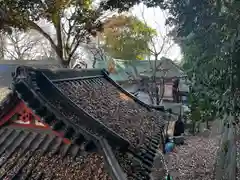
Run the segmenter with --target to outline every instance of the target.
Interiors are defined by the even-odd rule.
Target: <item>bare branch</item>
[[[157,35],[150,40],[148,51],[149,51],[151,55],[155,57],[155,60],[159,60],[161,58],[158,56],[165,56],[172,47],[173,47],[173,43],[168,35],[169,30],[168,27],[169,26],[164,26],[164,28],[166,32],[162,33],[160,24],[156,21],[155,22],[158,30]],[[141,15],[144,23],[147,25],[147,22],[145,16],[145,11],[144,7],[142,8],[141,9]],[[167,13],[159,7],[158,6],[157,10],[162,13],[165,18],[166,20],[167,18]],[[155,9],[154,11],[155,16],[157,16],[155,13],[156,13]],[[170,46],[168,45],[171,44]]]
[[[81,34],[83,35],[80,35],[76,37],[75,36],[76,41],[73,40],[73,42],[71,46],[71,51],[68,57],[68,63],[70,61],[77,49],[81,43],[81,41],[82,43],[86,34],[86,32],[85,32],[83,33]],[[76,44],[73,44],[74,43]]]
[[[164,86],[167,73],[170,70],[162,69],[162,65],[161,58],[166,55],[170,50],[173,47],[174,43],[170,37],[168,35],[169,30],[169,26],[164,25],[164,31],[163,29],[160,25],[158,21],[156,20],[155,22],[157,30],[157,35],[153,37],[152,38],[149,43],[148,52],[151,54],[149,55],[154,57],[154,61],[149,60],[150,68],[152,73],[153,73],[151,77],[147,80],[148,82],[147,84],[145,81],[145,87],[144,91],[148,93],[150,99],[152,104],[157,104],[161,102],[164,96],[165,86]],[[145,17],[145,9],[143,9],[147,7],[141,6],[141,8],[140,12],[142,17],[141,17],[143,21],[146,25],[148,25],[147,21]],[[159,11],[163,15],[165,19],[167,19],[168,13],[159,7],[157,9],[158,13]],[[162,72],[160,77],[156,77],[158,71]],[[154,11],[155,16],[157,16],[156,12]],[[160,84],[160,89],[158,86],[159,82]],[[160,78],[160,83],[159,81]]]
[[[33,21],[29,21],[29,25],[34,29],[44,36],[50,43],[52,47],[56,52],[57,54],[58,50],[58,49],[55,43],[52,38],[51,38],[49,34],[48,34],[39,26],[34,22]]]
[[[25,33],[19,32],[21,31],[14,30],[12,33],[12,34],[5,35],[6,41],[6,43],[4,47],[3,47],[5,55],[8,58],[16,60],[30,60],[34,58],[35,58],[36,54],[39,53],[39,47],[36,47],[41,44],[40,42],[41,40],[42,39],[37,36],[33,36],[35,35],[30,33],[32,32]]]

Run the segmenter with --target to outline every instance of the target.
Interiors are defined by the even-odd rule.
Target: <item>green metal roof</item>
[[[155,60],[128,60],[114,59],[116,73],[111,73],[110,76],[112,78],[116,81],[125,81],[129,79],[129,77],[133,77],[135,79],[139,77],[140,75],[147,76],[151,77],[155,66]],[[167,72],[165,77],[171,78],[172,77],[180,77],[184,76],[184,72],[172,61],[171,60],[166,58],[162,58],[162,60],[157,60],[156,62],[157,67],[160,67],[160,69],[165,69]],[[108,63],[107,61],[97,61],[96,66],[96,68],[106,68],[107,70]],[[157,77],[163,77],[165,73],[161,70],[158,70],[156,74]]]

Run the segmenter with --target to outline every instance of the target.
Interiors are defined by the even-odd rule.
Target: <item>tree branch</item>
[[[76,18],[71,26],[71,21],[69,18],[68,22],[69,28],[67,35],[68,35],[67,38],[66,42],[68,43],[71,36],[71,32],[73,28],[73,26],[74,28],[77,22],[77,20]]]
[[[71,53],[69,55],[67,62],[71,62],[70,61],[72,57],[76,51],[78,47],[82,41],[82,38],[80,38],[85,36],[83,35],[84,36],[79,36],[79,38],[74,38],[77,39],[78,39],[76,43],[72,49],[71,48]]]
[[[58,50],[58,49],[52,38],[51,38],[49,34],[48,34],[39,26],[34,22],[33,21],[29,21],[29,25],[35,30],[45,37],[50,43],[52,47],[56,52],[57,54]]]
[[[19,60],[18,59],[13,52],[9,50],[9,48],[4,47],[3,51],[9,54],[11,57],[12,58],[15,60]]]

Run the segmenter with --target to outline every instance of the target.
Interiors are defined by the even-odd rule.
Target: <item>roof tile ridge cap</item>
[[[88,77],[87,72],[92,73],[93,71],[94,75],[94,76],[98,76],[102,75],[109,74],[107,70],[105,69],[100,68],[86,69],[73,69],[63,68],[51,69],[41,68],[37,70],[47,76],[46,73],[46,71],[52,73],[72,73],[70,72],[75,73],[79,73],[79,77],[82,76]],[[63,79],[65,79],[69,78],[67,77],[65,78]]]
[[[93,68],[89,69],[73,69],[73,70],[81,72],[97,72],[95,73],[99,72],[98,76],[99,75],[102,75],[106,70],[106,72],[108,71],[104,68]]]
[[[27,66],[20,65],[16,67],[14,72],[12,72],[12,76],[13,80],[17,79],[17,78],[21,73],[22,71],[20,70],[24,70],[26,67]]]
[[[127,180],[127,176],[124,172],[115,156],[113,152],[112,148],[109,144],[107,140],[104,138],[100,138],[99,141],[99,143],[104,154],[106,156],[105,159],[107,161],[108,165],[111,169],[114,176],[115,180]]]
[[[110,129],[107,127],[102,123],[100,122],[102,121],[97,120],[86,112],[84,112],[86,111],[80,108],[83,113],[90,118],[94,118],[92,119],[108,129],[109,132],[121,139],[127,142],[128,146],[131,146],[129,142],[117,133],[111,129]],[[62,94],[62,96],[66,97],[66,100],[67,98],[69,102],[73,103],[72,105],[76,107],[77,108],[79,107],[68,97],[64,95],[62,91],[57,88],[59,87],[57,87],[54,85],[53,85],[56,89],[58,91]],[[42,72],[38,71],[39,73],[43,73],[42,74],[47,80],[51,85],[52,83],[52,81]],[[39,96],[38,98],[40,98]]]
[[[167,176],[168,172],[167,165],[165,160],[164,155],[160,150],[156,150],[156,151],[153,163],[152,172],[151,170],[150,175],[151,179],[149,180],[155,180],[159,178],[159,170],[161,170],[161,176],[162,174],[165,178]]]
[[[108,73],[107,75],[107,70],[105,73],[104,71],[104,76],[107,77],[111,84],[114,86],[123,93],[125,94],[134,100],[134,101],[142,106],[143,106],[149,110],[153,109],[150,107],[150,106],[139,99],[126,90],[120,85],[112,79],[109,75]]]
[[[43,100],[42,97],[37,94],[35,88],[29,86],[32,86],[27,83],[29,82],[25,82],[23,79],[22,83],[26,84],[30,91],[33,91],[34,91],[34,93],[32,92],[34,97],[35,98],[40,102],[39,105],[40,103],[39,107],[43,107],[46,108],[47,111],[50,112],[49,115],[52,114],[58,119],[58,122],[54,122],[56,123],[54,124],[63,122],[67,128],[68,127],[73,128],[75,131],[81,134],[85,137],[89,137],[95,143],[98,139],[95,135],[89,132],[84,129],[81,128],[81,131],[77,131],[73,124],[68,122],[65,117],[60,116],[58,112],[54,109],[53,110],[49,104],[45,104],[42,102],[46,102],[44,98]],[[34,108],[30,107],[28,101],[29,100],[24,100],[19,96],[18,96],[25,104],[27,101],[27,107],[31,109],[33,113],[36,113]],[[52,132],[53,131],[59,132],[58,131],[51,128]],[[42,119],[44,123],[46,123],[44,119]],[[38,116],[42,117],[39,115],[38,115]],[[67,130],[66,128],[65,130]]]
[[[100,72],[104,69],[106,68],[96,68],[82,69],[78,69],[64,68],[51,69],[45,68],[39,68],[37,69],[42,70],[57,71],[75,71],[79,72],[84,71],[96,71],[96,72],[100,71]]]

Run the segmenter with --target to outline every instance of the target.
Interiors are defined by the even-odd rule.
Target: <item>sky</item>
[[[134,6],[131,10],[131,13],[135,16],[136,16],[141,20],[142,20],[151,27],[157,30],[157,32],[163,34],[163,36],[166,36],[167,31],[168,31],[165,25],[166,16],[160,8],[148,8],[142,4]],[[158,57],[160,57],[164,56],[169,58],[173,60],[180,61],[182,57],[180,47],[176,44],[173,43],[175,42],[170,42],[172,43],[167,43],[164,47],[165,50],[168,49],[168,51],[163,53]],[[52,31],[51,25],[45,22],[40,22],[41,26],[44,30],[48,32],[48,33]],[[162,44],[163,44],[161,36],[157,36],[159,37],[154,40],[155,42],[155,47],[159,50]],[[172,46],[171,47],[171,48],[168,47]]]
[[[133,8],[131,11],[132,14],[136,16],[140,19],[147,23],[149,26],[157,30],[157,32],[163,34],[164,37],[166,35],[166,31],[168,31],[168,28],[166,28],[165,23],[166,17],[166,13],[165,13],[159,8],[147,8],[145,5],[141,4],[133,7]],[[164,56],[169,58],[173,60],[180,61],[182,57],[181,50],[179,46],[173,42],[167,44],[165,49],[166,49],[170,46],[172,47],[167,51],[167,52],[160,55],[160,56]],[[159,50],[162,44],[162,38],[159,36],[156,40],[156,48]],[[173,46],[170,45],[172,45],[173,43]]]

